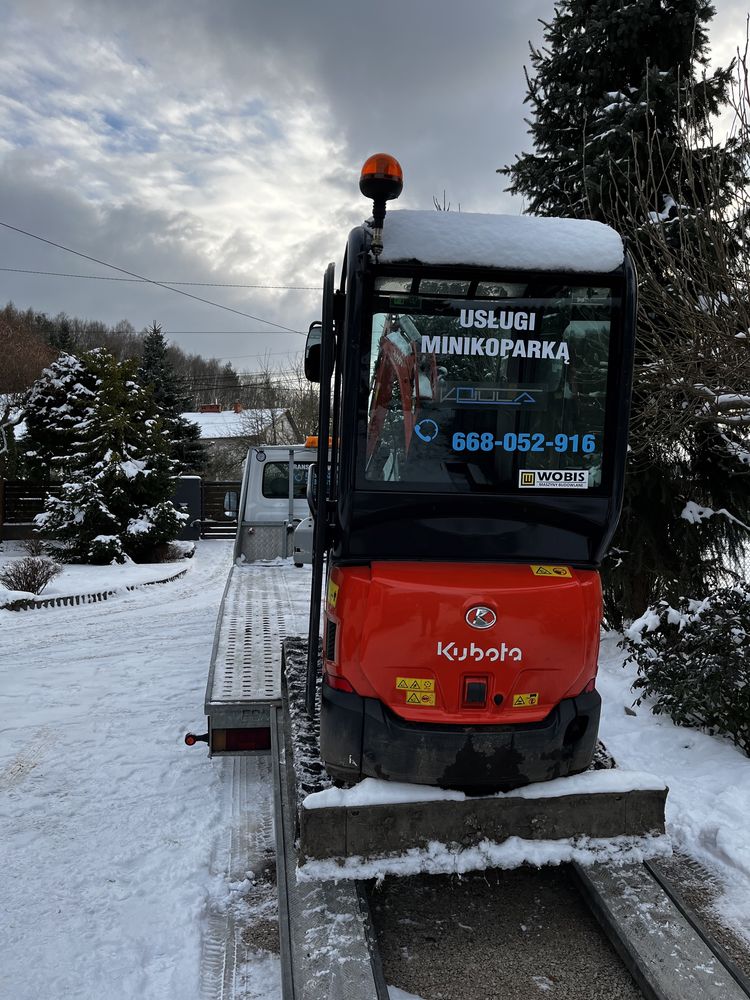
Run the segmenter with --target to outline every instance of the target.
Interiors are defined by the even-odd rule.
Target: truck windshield
[[[470,283],[390,278],[376,279],[371,326],[363,348],[369,361],[365,452],[359,474],[366,489],[521,492],[533,490],[594,490],[601,485],[611,328],[618,302],[611,287],[591,287],[552,281],[505,284],[487,281],[471,287],[471,298],[465,297]]]

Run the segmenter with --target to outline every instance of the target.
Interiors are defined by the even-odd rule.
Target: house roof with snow
[[[621,266],[624,258],[623,240],[613,229],[597,221],[455,212],[396,210],[387,213],[384,221],[382,263],[414,261],[439,265],[462,264],[512,270],[595,272],[609,272]]]

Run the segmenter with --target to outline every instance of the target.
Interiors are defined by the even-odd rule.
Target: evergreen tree
[[[78,435],[79,424],[95,397],[96,392],[94,375],[73,355],[61,354],[41,375],[29,390],[23,403],[26,425],[26,435],[21,445],[23,465],[30,479],[45,484],[64,475]]]
[[[165,432],[172,444],[172,457],[176,461],[178,473],[201,473],[207,461],[205,446],[200,439],[200,426],[185,419],[181,414],[188,404],[189,392],[185,380],[177,375],[167,353],[167,345],[161,326],[154,322],[144,338],[142,359],[138,369],[138,379],[142,385],[151,389],[155,401],[162,412],[165,422]]]
[[[136,362],[119,362],[104,349],[95,349],[78,360],[68,357],[62,369],[64,380],[50,370],[47,380],[58,395],[42,427],[44,452],[50,455],[49,464],[65,480],[61,497],[50,497],[37,521],[45,534],[63,543],[68,559],[86,562],[122,561],[127,556],[140,560],[150,557],[156,547],[175,538],[185,517],[171,504],[173,463],[160,414],[150,393],[136,382]],[[34,420],[29,428],[30,450],[38,454],[41,447],[37,440]],[[35,387],[29,398],[47,398],[44,391]]]
[[[529,213],[593,219],[613,224],[635,247],[639,275],[668,300],[677,294],[673,259],[666,250],[686,244],[702,230],[705,212],[724,212],[747,179],[743,171],[743,142],[730,142],[720,151],[711,143],[710,120],[726,103],[733,67],[707,75],[708,27],[715,10],[707,0],[651,0],[627,4],[614,0],[558,0],[552,21],[544,24],[545,47],[531,49],[532,74],[527,73],[527,99],[534,113],[528,125],[535,149],[500,171],[510,178],[510,191],[524,196]],[[639,310],[630,458],[623,515],[610,558],[604,565],[605,606],[611,623],[638,616],[653,600],[704,594],[742,543],[744,530],[731,518],[716,516],[699,526],[683,513],[692,500],[712,510],[728,510],[747,523],[750,507],[746,470],[737,459],[742,436],[699,419],[650,422],[663,374],[663,355],[696,355],[697,343],[653,299]],[[722,243],[737,250],[743,238],[731,222],[722,233]],[[728,315],[722,341],[728,343],[741,327]],[[685,401],[675,393],[668,404],[676,414]],[[684,302],[685,311],[695,315],[694,302]],[[650,226],[655,238],[642,238]]]
[[[65,313],[60,313],[52,322],[52,328],[48,334],[48,342],[50,347],[56,350],[67,353],[72,354],[76,351],[76,342],[73,330],[73,323]]]
[[[531,47],[532,76],[527,72],[527,97],[533,116],[528,125],[535,152],[523,154],[501,172],[511,178],[510,191],[525,197],[529,214],[595,219],[611,223],[618,200],[624,197],[635,208],[638,180],[646,177],[654,150],[651,138],[658,134],[662,177],[655,194],[654,211],[664,210],[664,196],[679,196],[680,130],[688,118],[704,127],[726,102],[733,69],[717,69],[710,77],[696,74],[708,64],[708,24],[716,12],[708,0],[642,0],[638,3],[623,3],[619,0],[559,0],[552,22],[544,22],[544,48]]]

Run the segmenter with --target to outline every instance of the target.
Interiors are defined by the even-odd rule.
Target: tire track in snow
[[[43,727],[32,740],[30,746],[17,754],[10,764],[0,771],[0,791],[6,791],[22,782],[40,762],[48,748],[54,740],[53,734],[48,727]]]

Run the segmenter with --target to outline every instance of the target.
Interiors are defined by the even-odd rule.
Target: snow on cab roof
[[[622,265],[624,254],[622,238],[612,229],[598,221],[454,212],[396,210],[386,213],[383,234],[384,248],[379,260],[383,263],[410,261],[439,265],[460,264],[515,270],[594,272],[609,272]]]

